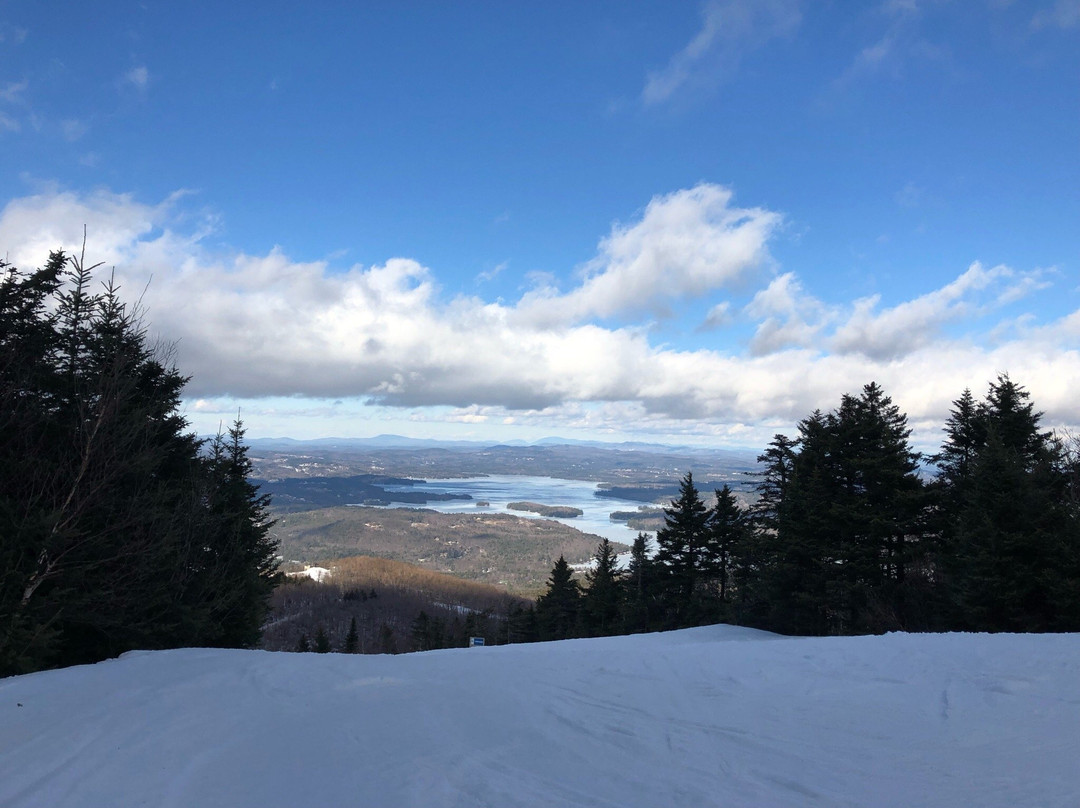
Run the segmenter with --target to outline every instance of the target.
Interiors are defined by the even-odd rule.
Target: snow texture
[[[6,808],[129,806],[263,808],[278,806],[761,806],[1080,806],[1080,635],[893,635],[852,638],[786,638],[746,629],[717,626],[661,634],[388,656],[326,655],[202,649],[132,653],[104,663],[0,680],[0,804]]]

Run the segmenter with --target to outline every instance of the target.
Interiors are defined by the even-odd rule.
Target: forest
[[[249,647],[259,640],[270,594],[278,580],[275,543],[268,537],[267,500],[248,479],[251,469],[239,416],[231,428],[206,442],[190,434],[178,408],[186,379],[176,369],[168,349],[150,344],[139,311],[124,304],[112,279],[97,284],[84,258],[53,252],[44,267],[27,273],[0,261],[0,676],[101,660],[130,650],[196,646]]]
[[[643,533],[635,541],[628,570],[619,570],[610,544],[601,541],[582,587],[563,558],[557,562],[535,609],[517,615],[521,636],[539,640],[660,630],[726,622],[795,635],[844,635],[906,631],[1047,632],[1080,630],[1080,464],[1076,441],[1044,430],[1029,393],[1006,375],[1000,375],[980,402],[966,389],[953,404],[940,453],[925,458],[911,448],[906,417],[876,383],[867,384],[859,395],[844,395],[835,411],[813,413],[799,423],[797,439],[777,435],[758,459],[755,504],[742,508],[726,484],[706,500],[687,472],[650,549]]]

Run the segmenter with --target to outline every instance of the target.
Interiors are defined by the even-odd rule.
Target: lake
[[[630,545],[638,533],[624,523],[610,521],[609,514],[616,511],[638,511],[641,501],[595,496],[599,486],[596,482],[516,475],[494,475],[474,478],[433,479],[405,488],[385,487],[388,496],[392,498],[395,491],[417,491],[435,493],[470,495],[473,499],[432,502],[422,507],[444,513],[500,512],[527,518],[546,518],[530,512],[506,509],[509,502],[525,501],[554,506],[564,505],[579,508],[584,514],[574,518],[556,518],[555,520],[587,533],[591,533]],[[477,507],[477,501],[490,503],[485,507]]]

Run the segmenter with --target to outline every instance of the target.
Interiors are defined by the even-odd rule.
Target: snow
[[[398,806],[753,806],[1077,806],[1080,797],[1080,635],[892,635],[854,638],[786,638],[746,629],[718,626],[660,634],[387,656],[324,655],[200,649],[133,653],[99,664],[0,680],[0,804],[6,808],[97,806],[228,806],[232,808],[315,805]]]
[[[317,582],[321,582],[328,578],[332,575],[332,570],[318,566],[310,566],[299,572],[292,572],[286,573],[286,577],[308,577]]]

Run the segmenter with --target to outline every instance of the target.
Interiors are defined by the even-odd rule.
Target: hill
[[[356,620],[358,652],[369,653],[415,650],[411,627],[421,611],[441,625],[447,644],[465,645],[467,636],[484,636],[490,645],[506,640],[507,616],[517,606],[527,605],[528,601],[511,595],[501,588],[448,575],[390,559],[360,556],[338,559],[316,568],[318,581],[302,572],[290,572],[271,597],[271,614],[263,633],[261,647],[273,651],[295,651],[302,635],[311,641],[322,628],[335,650],[342,648],[352,620]]]
[[[791,638],[719,625],[662,634],[388,656],[326,655],[195,649],[136,653],[95,665],[0,680],[0,805],[10,808],[134,805],[264,808],[304,805],[422,806],[694,806],[923,806],[1075,806],[1080,787],[1080,637],[1073,635],[892,635],[851,638]]]
[[[601,539],[554,521],[524,518],[502,513],[470,513],[444,514],[429,510],[356,507],[335,507],[281,514],[272,530],[286,560],[317,562],[358,555],[374,556],[415,564],[431,570],[504,587],[510,592],[532,597],[540,593],[556,559],[563,554],[572,564],[589,560]],[[616,545],[619,552],[628,548],[624,545]]]

